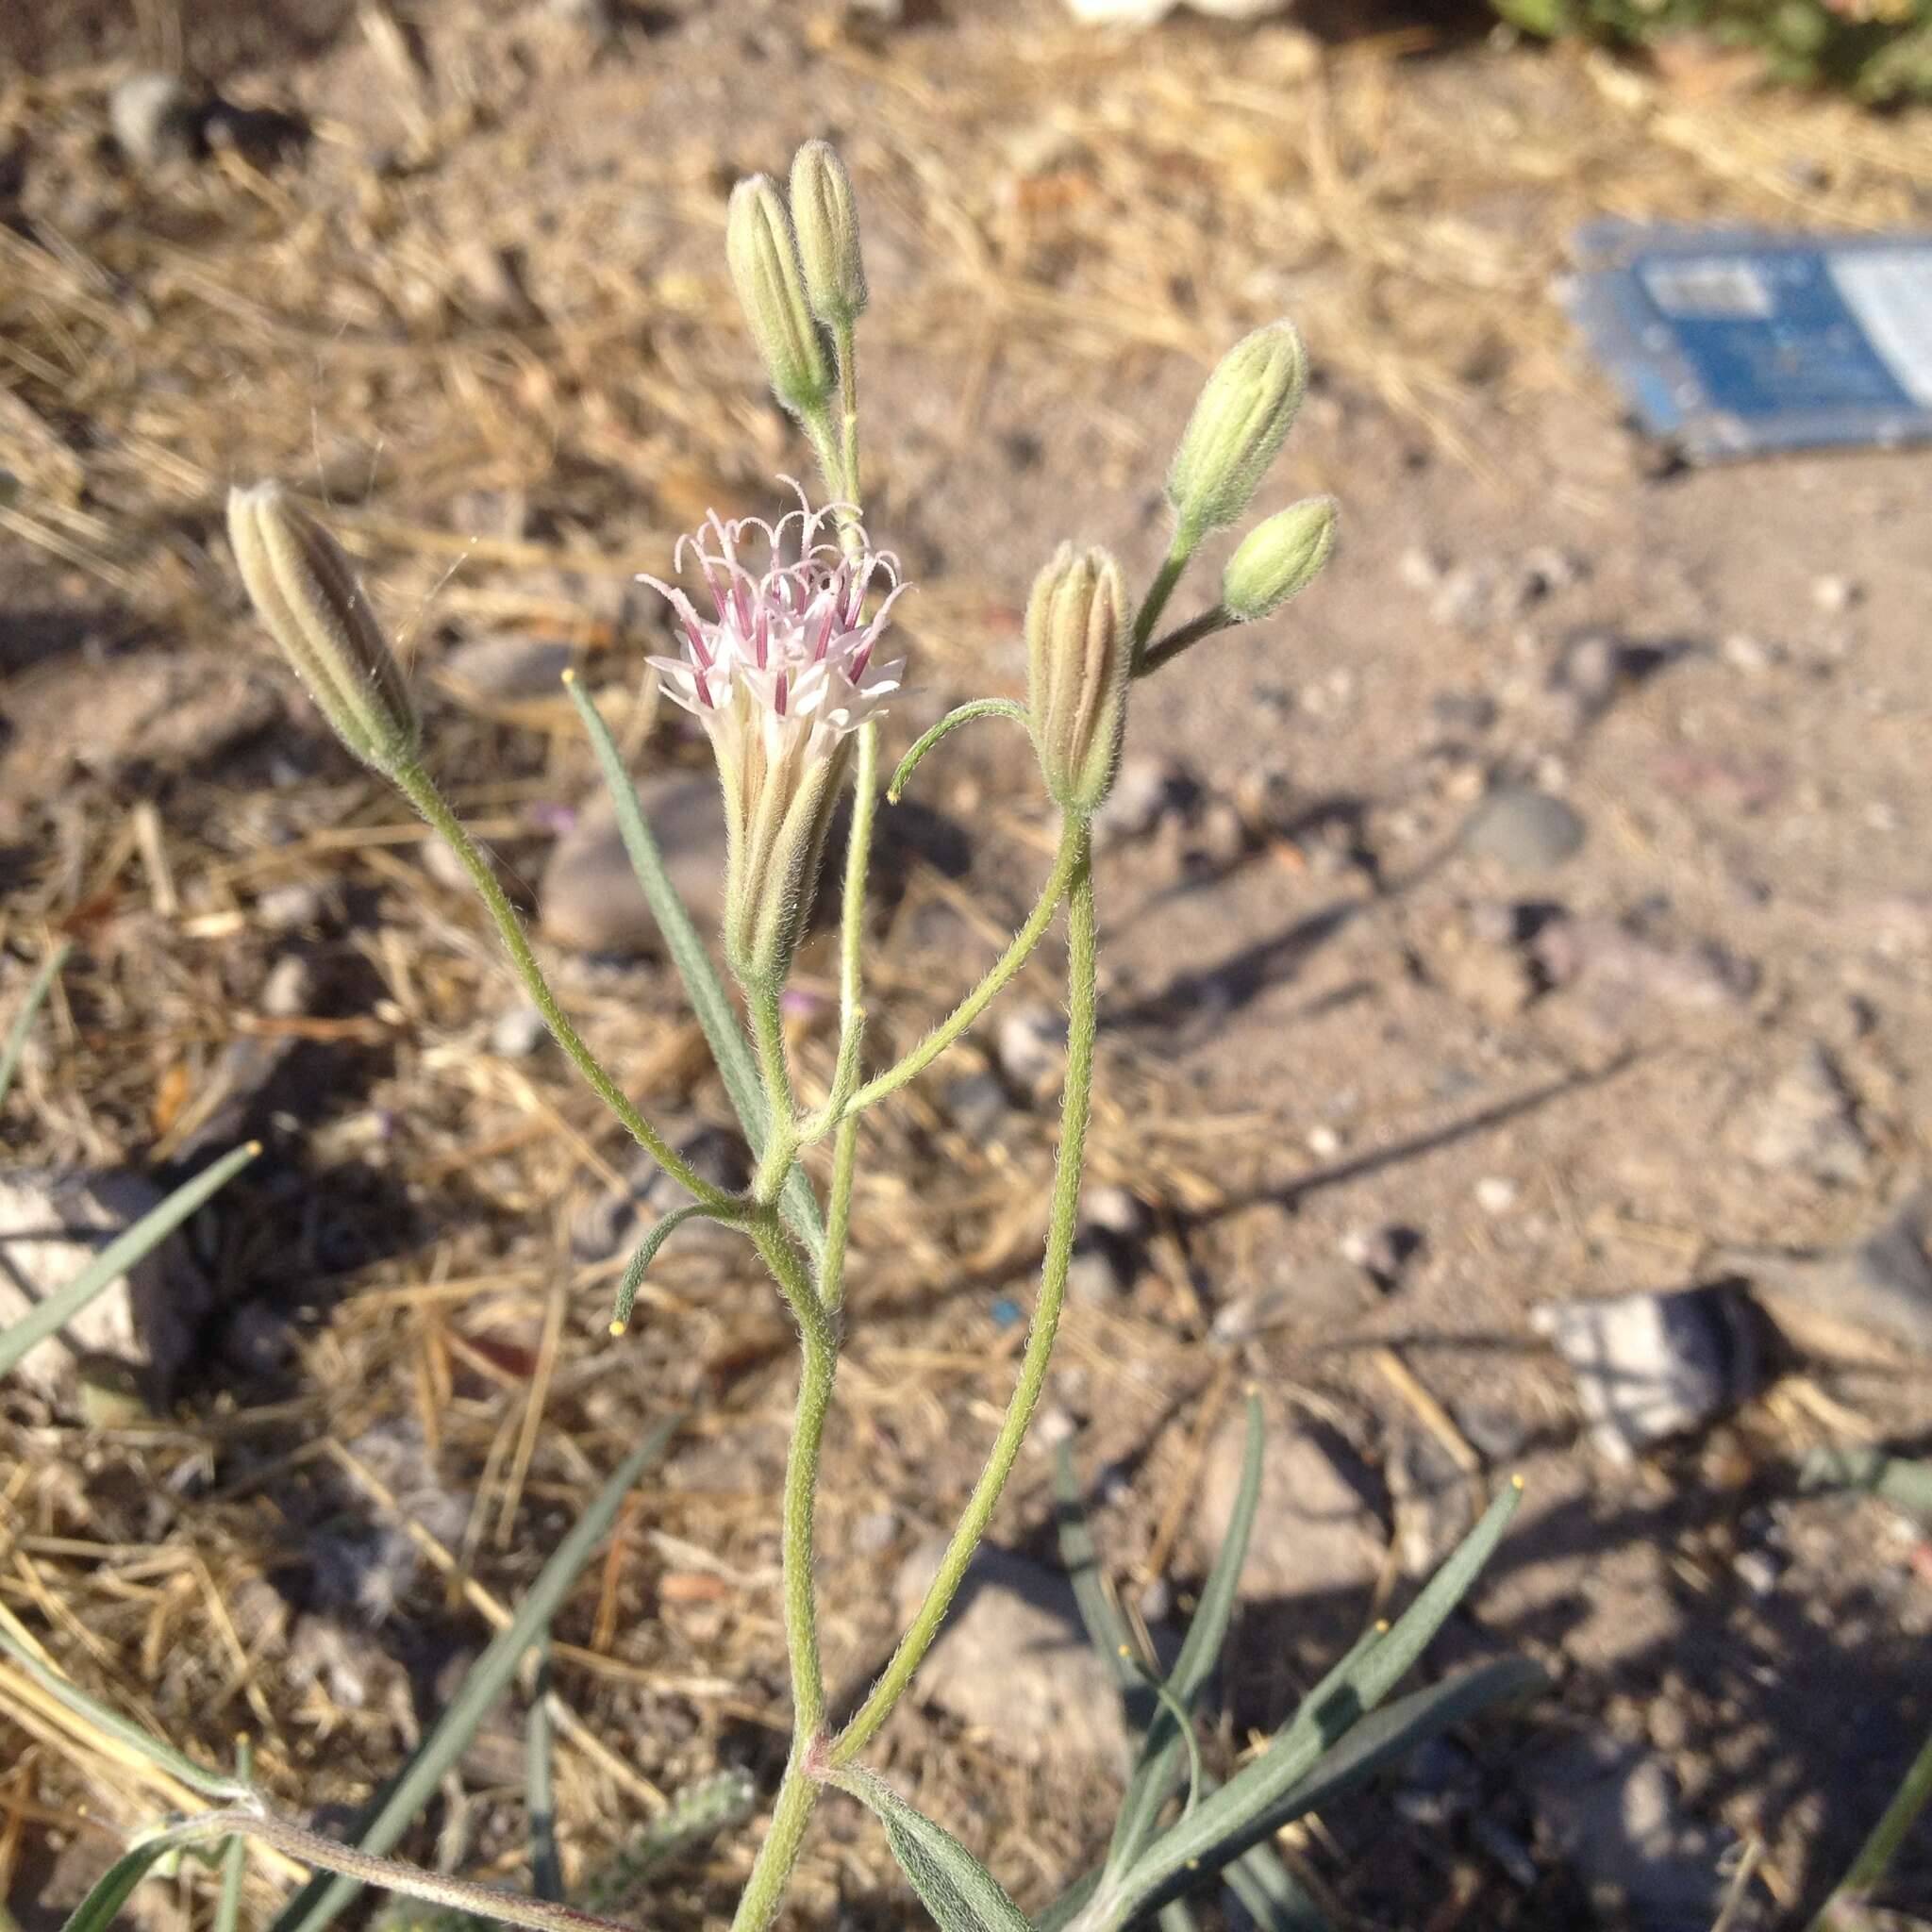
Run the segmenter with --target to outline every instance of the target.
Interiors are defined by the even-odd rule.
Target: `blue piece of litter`
[[[1576,242],[1580,269],[1569,289],[1569,308],[1591,346],[1625,396],[1642,427],[1697,461],[1805,447],[1895,444],[1932,437],[1932,236],[1820,236],[1604,223],[1585,229]]]
[[[991,1305],[990,1313],[996,1326],[1003,1330],[1010,1328],[1022,1319],[1022,1308],[1013,1299],[1003,1297],[996,1300]]]

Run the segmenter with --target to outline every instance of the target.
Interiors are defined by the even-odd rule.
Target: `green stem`
[[[922,1604],[871,1694],[828,1750],[827,1767],[834,1770],[850,1761],[875,1735],[911,1681],[933,1641],[1003,1491],[1037,1405],[1050,1361],[1074,1240],[1091,1102],[1096,1015],[1094,905],[1086,824],[1070,818],[1063,848],[1072,854],[1069,927],[1069,1045],[1060,1137],[1040,1291],[1016,1387],[991,1455]]]
[[[842,1303],[852,1194],[856,1167],[858,1116],[849,1113],[841,1120],[834,1137],[833,1165],[827,1212],[826,1253],[821,1278],[821,1300],[828,1312],[836,1314]]]
[[[1859,1922],[1854,1915],[1864,1897],[1884,1876],[1904,1840],[1932,1798],[1932,1737],[1928,1737],[1899,1788],[1845,1875],[1812,1924],[1809,1932],[1834,1932],[1841,1926],[1847,1932]]]
[[[1144,676],[1158,670],[1194,643],[1208,636],[1234,625],[1239,621],[1218,603],[1187,623],[1172,630],[1139,655],[1134,665],[1134,676]]]
[[[1042,938],[1081,861],[1087,838],[1085,825],[1067,821],[1053,869],[1034,908],[1006,952],[961,1004],[900,1061],[857,1091],[846,1108],[847,1117],[859,1113],[902,1088],[926,1069],[976,1021],[999,991],[1014,977]]]
[[[836,1368],[836,1332],[794,1246],[774,1221],[756,1230],[754,1239],[800,1325],[802,1351],[801,1377],[784,1489],[782,1535],[783,1608],[794,1703],[794,1742],[766,1836],[733,1920],[734,1932],[761,1932],[774,1917],[802,1846],[804,1834],[819,1792],[814,1761],[823,1753],[825,1704],[817,1634],[813,1571],[815,1498],[822,1443]]]
[[[768,1831],[734,1915],[731,1932],[763,1932],[774,1919],[802,1848],[804,1837],[823,1787],[806,1772],[795,1752],[779,1788]]]
[[[730,1208],[733,1198],[700,1174],[641,1114],[584,1042],[549,987],[520,920],[488,861],[425,771],[412,762],[394,772],[394,781],[429,825],[444,840],[472,879],[494,921],[519,977],[554,1038],[629,1133],[671,1176],[701,1201],[712,1207]]]
[[[758,1055],[765,1089],[771,1130],[752,1186],[753,1198],[764,1205],[776,1200],[797,1155],[798,1132],[794,1098],[785,1048],[780,994],[776,988],[755,987],[746,989]]]
[[[1176,530],[1171,548],[1142,603],[1137,617],[1135,630],[1135,669],[1141,671],[1140,661],[1160,615],[1188,565],[1198,539],[1196,534],[1182,526]]]

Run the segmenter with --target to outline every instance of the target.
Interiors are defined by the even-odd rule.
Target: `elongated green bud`
[[[1337,503],[1328,495],[1303,500],[1264,520],[1242,540],[1224,568],[1221,606],[1236,623],[1248,623],[1269,615],[1305,589],[1325,564],[1334,545]]]
[[[1048,789],[1063,809],[1085,814],[1096,809],[1112,787],[1124,734],[1132,650],[1131,624],[1120,567],[1107,552],[1096,548],[1082,553],[1064,543],[1035,581],[1026,611],[1030,723]]]
[[[1166,490],[1183,533],[1191,543],[1206,531],[1232,525],[1245,511],[1294,419],[1306,387],[1307,360],[1301,339],[1291,324],[1282,320],[1250,334],[1226,354],[1205,384],[1172,461]]]
[[[797,240],[808,298],[813,314],[829,328],[850,327],[866,307],[868,295],[861,257],[854,194],[848,174],[835,149],[822,139],[806,142],[795,154],[791,175],[791,214]]]
[[[230,540],[245,588],[257,612],[340,739],[362,761],[391,775],[414,759],[420,745],[420,721],[408,685],[349,561],[334,540],[289,499],[279,485],[271,482],[231,491],[227,510]]]
[[[777,189],[769,176],[759,175],[740,182],[730,197],[726,236],[727,259],[738,294],[777,398],[793,414],[806,418],[824,410],[833,389],[833,377],[821,331],[808,306],[792,223]]]

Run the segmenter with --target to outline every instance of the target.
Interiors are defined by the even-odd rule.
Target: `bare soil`
[[[647,702],[632,703],[658,614],[630,577],[711,506],[744,510],[807,460],[761,392],[721,272],[729,182],[826,132],[851,160],[867,217],[864,411],[873,526],[924,588],[907,605],[914,694],[888,754],[950,702],[1020,684],[1015,622],[1032,573],[1061,536],[1110,544],[1143,581],[1166,542],[1159,480],[1203,367],[1241,330],[1279,311],[1307,332],[1317,378],[1269,498],[1332,491],[1344,534],[1335,563],[1290,611],[1205,645],[1137,694],[1130,756],[1165,773],[1178,803],[1108,852],[1098,1181],[1129,1188],[1152,1219],[1133,1287],[1070,1310],[1052,1403],[1084,1424],[1097,1529],[1124,1601],[1186,1606],[1205,1450],[1251,1379],[1280,1424],[1317,1424],[1363,1478],[1390,1557],[1255,1602],[1227,1669],[1223,1758],[1410,1582],[1403,1575],[1397,1444],[1462,1445],[1483,1487],[1520,1472],[1528,1498],[1513,1536],[1431,1665],[1524,1650],[1554,1679],[1536,1707],[1475,1728],[1480,1810],[1529,1850],[1532,1884],[1465,1818],[1417,1824],[1388,1792],[1355,1798],[1288,1848],[1340,1925],[1637,1924],[1555,1851],[1522,1765],[1580,1727],[1657,1755],[1688,1820],[1766,1852],[1754,1892],[1765,1923],[1790,1923],[1844,1865],[1931,1721],[1932,1552],[1894,1509],[1799,1491],[1798,1469],[1823,1444],[1932,1437],[1924,1354],[1761,1303],[1761,1374],[1736,1409],[1630,1465],[1593,1450],[1540,1304],[1726,1278],[1731,1250],[1830,1248],[1882,1221],[1924,1174],[1932,1073],[1932,793],[1923,614],[1932,608],[1931,456],[1856,454],[1677,474],[1651,460],[1577,358],[1555,288],[1566,237],[1591,213],[1723,214],[1815,226],[1902,224],[1932,194],[1932,121],[1757,93],[1690,64],[1668,79],[1404,16],[1326,12],[1243,30],[1182,21],[1139,38],[1083,31],[1046,0],[874,11],[721,0],[614,13],[607,35],[558,8],[379,7],[144,44],[156,22],[27,20],[0,111],[0,453],[26,488],[0,520],[4,994],[15,1000],[54,931],[80,941],[7,1121],[21,1160],[169,1172],[253,1132],[271,1144],[230,1193],[204,1255],[227,1308],[166,1411],[134,1426],[86,1426],[9,1393],[0,1406],[0,1596],[71,1672],[210,1756],[250,1730],[265,1780],[302,1809],[352,1807],[385,1776],[437,1703],[438,1674],[485,1640],[598,1480],[648,1421],[693,1417],[560,1622],[557,1684],[608,1748],[562,1752],[559,1816],[574,1870],[622,1838],[653,1791],[747,1762],[769,1788],[787,1730],[774,1502],[793,1383],[790,1335],[745,1256],[670,1249],[630,1336],[605,1337],[613,1266],[572,1232],[630,1162],[549,1048],[508,1058],[491,1028],[518,1002],[478,915],[430,858],[398,804],[341,757],[243,615],[219,529],[229,481],[278,473],[309,487],[408,624],[435,764],[525,886],[561,817],[595,789],[562,701],[461,702],[435,675],[463,641],[503,629],[564,638],[639,765],[697,765],[698,747]],[[962,1133],[927,1080],[869,1133],[822,1567],[834,1686],[860,1689],[894,1631],[883,1576],[963,1499],[1005,1399],[1038,1257],[1052,1108],[1014,1105],[992,1135]],[[878,1046],[904,1044],[1022,916],[1047,861],[1024,748],[989,724],[935,760],[876,921]],[[906,1708],[878,1757],[990,1862],[1025,1907],[1043,1903],[1105,1843],[1110,1774]],[[0,1864],[24,1924],[61,1847],[159,1800],[8,1698]],[[558,958],[558,978],[589,1035],[659,1113],[723,1118],[670,974],[651,962]],[[135,65],[179,54],[235,102],[298,117],[299,154],[216,152],[142,169],[113,152],[107,91]],[[909,1906],[870,1824],[830,1807],[798,1892],[800,1923],[903,1924]],[[1216,1311],[1397,1228],[1396,1264],[1360,1311],[1295,1314],[1239,1346],[1214,1343]],[[1827,1176],[1761,1152],[1766,1098],[1814,1043],[1829,1055],[1854,1150]],[[1509,871],[1462,834],[1483,795],[1506,782],[1567,798],[1586,838],[1568,859]],[[464,1864],[519,1870],[516,1783],[485,1766],[443,1830]],[[327,1552],[368,1547],[401,1508],[449,1551],[401,1566],[376,1616]],[[652,1924],[701,1924],[728,1908],[749,1838],[686,1871],[651,1906]],[[1031,1450],[1001,1511],[1003,1541],[1051,1550],[1050,1457]],[[811,1079],[830,1069],[830,961],[805,959],[796,1044]],[[276,963],[299,958],[308,996],[293,1013],[265,1008]],[[146,1908],[198,1924],[209,1895],[185,1882]],[[1932,1904],[1923,1842],[1902,1863],[1901,1906]],[[1022,997],[1056,998],[1050,948]]]

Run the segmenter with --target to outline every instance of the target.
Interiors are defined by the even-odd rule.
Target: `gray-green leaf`
[[[891,1852],[942,1932],[1028,1932],[1027,1922],[997,1881],[951,1834],[908,1805],[876,1776],[856,1769],[841,1774],[841,1782],[881,1818]]]

